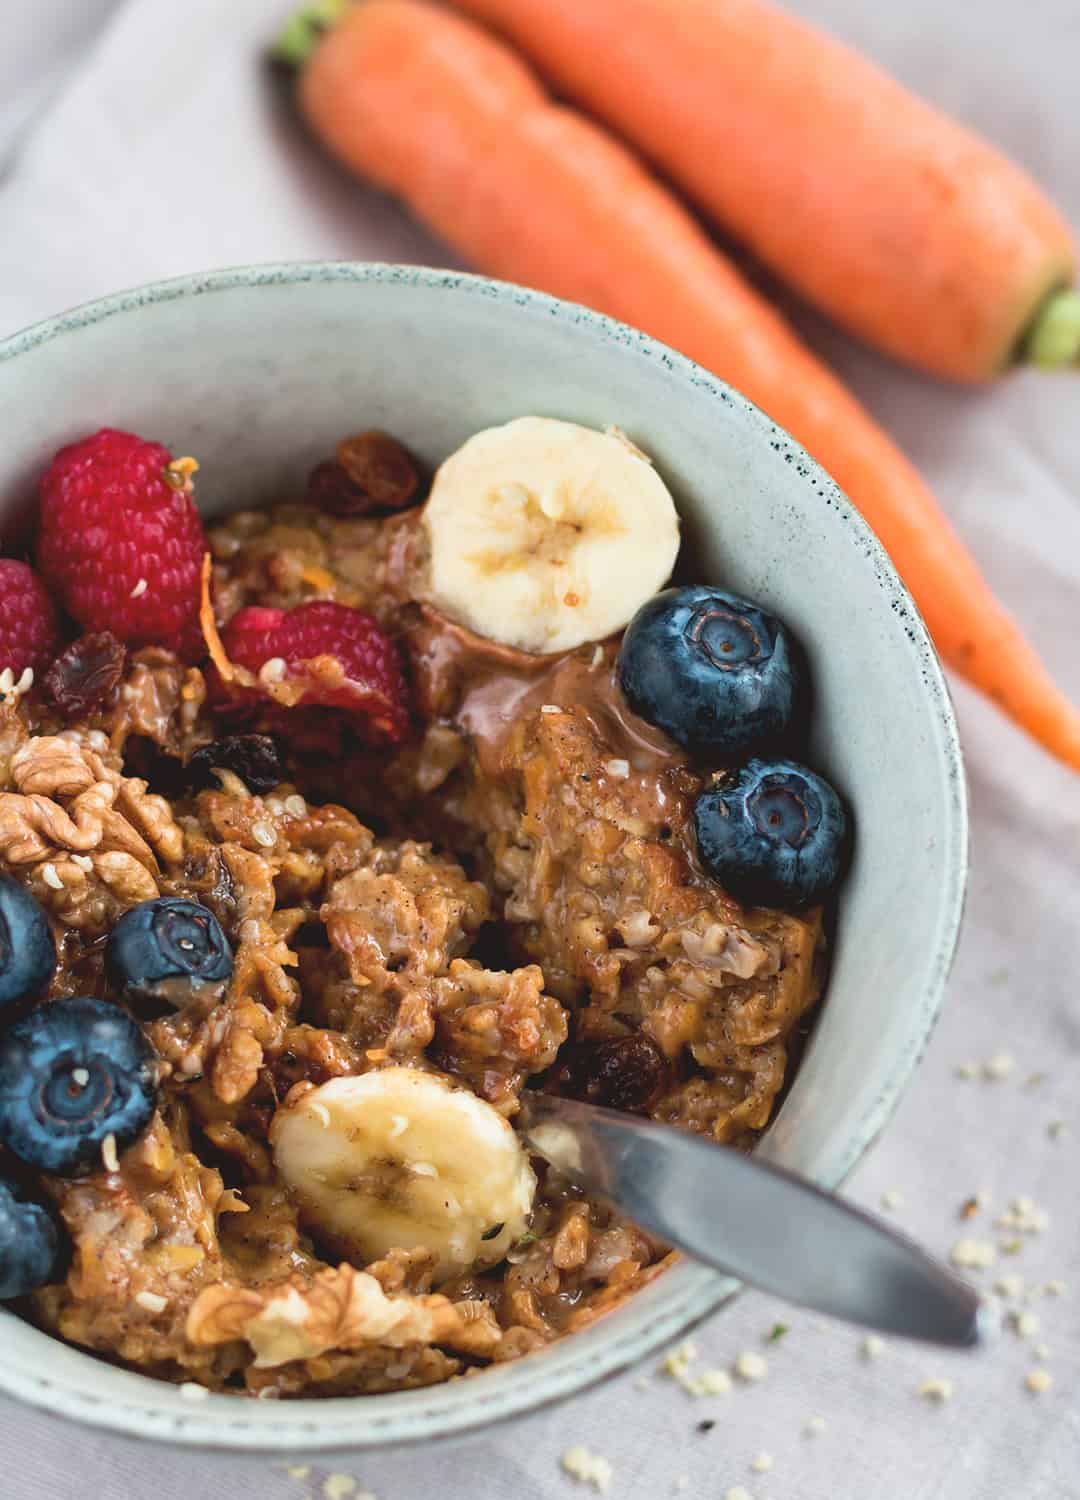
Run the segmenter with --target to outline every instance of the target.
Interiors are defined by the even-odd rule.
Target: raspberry
[[[0,670],[9,669],[17,680],[28,667],[38,674],[55,657],[60,645],[60,628],[56,609],[43,582],[25,562],[0,558]]]
[[[88,633],[108,630],[128,646],[157,645],[180,649],[188,656],[196,649],[193,628],[200,599],[200,572],[205,546],[202,524],[191,496],[190,465],[174,464],[166,447],[114,429],[104,429],[59,451],[41,481],[38,561],[68,611]]]
[[[344,709],[361,721],[369,737],[384,742],[399,742],[406,737],[409,723],[408,696],[398,649],[370,615],[334,601],[312,601],[286,611],[261,607],[246,607],[233,616],[221,636],[229,660],[260,677],[270,699]],[[233,696],[246,691],[232,687]]]

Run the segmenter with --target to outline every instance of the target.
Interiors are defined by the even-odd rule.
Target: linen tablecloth
[[[1078,1205],[1080,994],[1074,950],[1080,918],[1080,779],[1059,768],[962,684],[954,684],[973,802],[973,864],[967,920],[945,1015],[899,1113],[848,1189],[945,1254],[963,1237],[1019,1249],[974,1276],[1002,1287],[1013,1318],[996,1348],[975,1358],[892,1344],[872,1358],[859,1335],[748,1292],[697,1335],[697,1368],[729,1366],[744,1349],[766,1354],[767,1378],[700,1401],[651,1367],[449,1455],[416,1451],[313,1466],[303,1475],[259,1458],[233,1462],[130,1445],[0,1401],[4,1497],[183,1500],[224,1487],[238,1500],[300,1500],[350,1476],[381,1500],[412,1500],[436,1491],[446,1500],[573,1500],[576,1484],[559,1469],[562,1451],[582,1442],[611,1461],[615,1500],[656,1500],[681,1493],[718,1500],[737,1485],[755,1500],[984,1500],[1080,1498],[1080,1209]],[[306,139],[258,58],[289,0],[8,0],[0,73],[0,335],[95,295],[153,278],[213,266],[293,257],[389,259],[450,265],[454,260],[390,202],[354,184]],[[949,390],[890,366],[798,310],[794,317],[920,465],[1001,595],[1022,619],[1064,686],[1080,700],[1080,377],[1019,374],[989,392]],[[1080,227],[1079,123],[1080,13],[1075,0],[987,0],[979,7],[944,7],[929,0],[888,7],[851,0],[797,0],[799,9],[882,60],[894,73],[1002,144],[1041,179]],[[1017,1197],[1032,1199],[1035,1233],[994,1226]],[[1024,1381],[1041,1367],[1053,1384],[1037,1394]],[[976,1217],[960,1218],[961,1205],[976,1196]]]

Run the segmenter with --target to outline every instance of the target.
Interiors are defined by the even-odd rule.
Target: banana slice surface
[[[556,419],[528,416],[476,433],[439,466],[423,516],[430,552],[430,584],[434,603],[447,615],[489,639],[532,653],[559,653],[618,632],[670,576],[679,547],[679,522],[672,495],[646,456],[615,430],[604,432]]]
[[[350,1261],[365,1265],[395,1249],[427,1248],[437,1256],[436,1281],[473,1267],[497,1263],[526,1230],[537,1183],[523,1145],[508,1122],[476,1094],[453,1088],[440,1077],[411,1067],[392,1067],[353,1077],[333,1079],[278,1109],[271,1126],[270,1139],[277,1171],[298,1200],[305,1223]]]

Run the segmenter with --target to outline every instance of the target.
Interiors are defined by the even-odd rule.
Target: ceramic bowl
[[[433,464],[478,429],[530,412],[624,428],[654,459],[677,496],[693,574],[757,598],[788,621],[810,650],[816,695],[812,758],[846,794],[858,817],[856,859],[841,901],[829,989],[796,1079],[761,1148],[768,1156],[830,1188],[840,1183],[883,1126],[920,1058],[940,1004],[961,916],[966,857],[966,802],[956,729],[941,669],[918,614],[880,546],[838,489],[797,444],[743,397],[682,356],[627,327],[530,291],[465,275],[386,265],[298,264],[197,275],[102,300],[31,329],[0,346],[0,498],[7,518],[32,497],[32,480],[59,445],[104,424],[130,428],[200,459],[199,496],[208,514],[299,493],[308,470],[342,435],[361,427],[386,427]],[[685,1262],[597,1324],[528,1359],[443,1386],[375,1397],[266,1402],[214,1395],[193,1403],[172,1386],[101,1362],[3,1312],[0,1389],[41,1408],[127,1435],[219,1450],[309,1452],[362,1449],[459,1435],[558,1401],[662,1347],[734,1294],[734,1282]]]

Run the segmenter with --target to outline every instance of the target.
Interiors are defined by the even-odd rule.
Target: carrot
[[[703,208],[780,275],[852,331],[910,364],[959,381],[988,381],[1019,356],[1047,366],[1068,364],[1080,357],[1080,298],[1057,295],[1076,275],[1076,249],[1068,226],[1033,181],[995,148],[903,87],[858,53],[766,0],[456,0],[461,8],[507,34],[562,91],[621,132]]]
[[[312,129],[330,150],[357,172],[405,200],[417,216],[484,271],[581,302],[634,325],[685,352],[747,395],[794,435],[834,476],[874,527],[914,595],[943,656],[1056,755],[1080,770],[1080,714],[1059,692],[990,589],[915,470],[839,381],[802,346],[779,315],[745,282],[669,192],[599,126],[550,102],[530,71],[509,49],[470,22],[421,0],[366,0],[348,11],[311,52],[299,80],[299,104]],[[294,31],[291,54],[301,58],[311,45]]]

